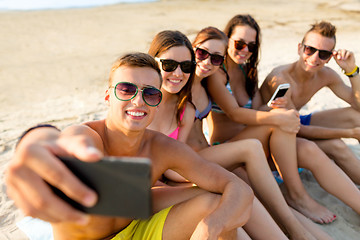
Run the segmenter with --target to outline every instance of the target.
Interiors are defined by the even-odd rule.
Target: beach
[[[279,65],[297,61],[297,44],[301,41],[304,34],[315,21],[326,20],[332,22],[337,28],[337,48],[345,48],[354,52],[358,66],[360,62],[360,47],[359,43],[360,29],[360,1],[354,0],[333,1],[317,0],[301,0],[297,1],[275,0],[271,1],[263,0],[243,1],[237,0],[163,0],[158,2],[146,3],[120,4],[91,8],[84,8],[38,11],[0,11],[0,93],[0,171],[1,175],[0,188],[0,239],[27,239],[15,224],[23,217],[6,195],[3,173],[14,152],[14,148],[18,138],[24,130],[38,123],[50,123],[62,129],[70,124],[102,118],[107,108],[104,102],[104,98],[110,66],[117,57],[127,52],[138,51],[147,52],[151,41],[157,32],[168,29],[182,31],[192,40],[197,32],[206,26],[213,26],[223,29],[228,20],[236,14],[249,13],[257,20],[262,30],[261,60],[259,66],[259,76],[260,84],[271,69]],[[332,224],[319,226],[336,240],[360,239],[360,216],[340,201],[323,190],[308,171],[304,171],[301,176],[310,195],[337,215],[337,220]],[[300,113],[304,114],[320,110],[348,106],[344,102],[338,99],[328,90],[324,89],[313,97]],[[360,158],[360,147],[356,141],[347,140],[348,145]],[[349,81],[341,72],[335,61],[331,60],[328,65],[338,72],[348,85]]]

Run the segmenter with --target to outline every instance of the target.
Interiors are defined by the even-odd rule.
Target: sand
[[[354,52],[359,64],[360,54],[359,38],[360,28],[360,2],[355,0],[342,1],[308,0],[293,1],[281,0],[268,1],[264,0],[240,1],[226,0],[203,0],[189,1],[177,0],[167,1],[163,0],[155,3],[121,4],[96,8],[20,12],[0,12],[0,88],[2,92],[0,96],[0,170],[1,175],[12,156],[17,137],[27,128],[41,122],[49,122],[62,128],[72,123],[101,118],[107,110],[103,100],[108,72],[111,64],[119,55],[131,51],[147,51],[151,40],[156,33],[166,29],[179,30],[188,35],[191,40],[200,29],[210,25],[223,29],[226,23],[233,15],[241,13],[250,13],[256,18],[262,29],[262,44],[261,59],[259,72],[261,82],[274,66],[297,60],[297,44],[311,23],[320,20],[329,20],[338,27],[338,48],[347,48]],[[360,217],[348,207],[322,190],[308,171],[301,175],[307,189],[314,198],[326,206],[338,216],[337,222],[321,227],[336,239],[360,239]],[[7,198],[3,178],[0,180],[0,239],[27,239],[14,224],[21,219],[22,215],[13,205],[12,201]],[[321,90],[304,109],[302,113],[335,107],[347,106],[344,102],[337,99],[327,90]],[[360,145],[348,140],[349,146],[360,156]],[[340,68],[332,61],[328,64],[340,73]],[[345,82],[350,82],[344,77]]]

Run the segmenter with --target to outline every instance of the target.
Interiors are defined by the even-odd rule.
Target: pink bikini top
[[[179,130],[181,121],[182,121],[184,115],[185,109],[186,108],[184,108],[180,116],[180,121],[177,127],[173,132],[168,135],[170,137],[176,140],[178,139]]]

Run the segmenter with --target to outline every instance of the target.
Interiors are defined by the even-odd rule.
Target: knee
[[[297,152],[298,160],[300,167],[303,167],[311,170],[313,168],[319,167],[319,164],[321,164],[321,162],[327,158],[325,154],[313,141],[308,140],[305,140],[301,141],[297,146]]]
[[[346,144],[340,139],[332,139],[327,141],[327,148],[330,152],[334,153],[338,153],[343,152],[348,148]]]

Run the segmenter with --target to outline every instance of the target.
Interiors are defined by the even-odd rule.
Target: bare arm
[[[252,192],[249,186],[233,174],[216,164],[208,162],[202,158],[187,145],[174,141],[168,142],[166,150],[163,149],[161,157],[166,158],[166,162],[171,165],[171,168],[179,173],[201,188],[210,192],[222,194],[221,201],[215,211],[202,220],[199,226],[206,225],[208,230],[212,231],[217,236],[224,231],[228,231],[244,224],[248,220],[253,198]]]
[[[354,138],[358,140],[360,140],[360,127],[352,128],[352,129],[330,128],[323,127],[317,126],[312,126],[314,125],[309,126],[301,125],[301,127],[299,131],[298,136],[304,137],[310,139],[315,139],[313,140],[320,139],[326,139],[347,138]]]
[[[6,171],[6,181],[8,188],[7,190],[10,197],[14,200],[16,205],[23,210],[26,215],[37,217],[50,222],[71,221],[75,221],[85,224],[88,220],[88,216],[74,209],[56,196],[45,182],[45,180],[52,185],[57,187],[73,199],[86,206],[91,206],[95,204],[96,200],[96,193],[90,189],[75,177],[55,155],[71,155],[76,149],[76,157],[93,161],[101,157],[101,153],[95,149],[92,145],[85,145],[84,139],[79,139],[69,138],[69,133],[63,133],[51,128],[39,128],[28,133],[19,144],[11,161]]]
[[[225,85],[227,79],[224,80],[221,74],[216,73],[209,77],[208,82],[208,91],[212,98],[231,120],[242,124],[253,125],[275,125],[281,128],[286,131],[291,132],[297,132],[299,124],[299,120],[297,111],[293,110],[273,111],[269,112],[265,111],[261,111],[240,107],[236,100],[227,89]]]
[[[345,101],[351,105],[356,110],[360,111],[360,77],[359,75],[349,78],[351,83],[351,87],[348,87],[335,72],[334,75],[336,80],[329,87],[337,96]],[[356,68],[354,53],[346,50],[342,49],[334,52],[334,58],[337,63],[346,73],[350,73],[352,71]]]
[[[188,103],[187,102],[186,107],[179,131],[178,140],[182,142],[186,143],[187,140],[191,130],[194,123],[195,117],[195,110],[194,106],[190,103]]]

